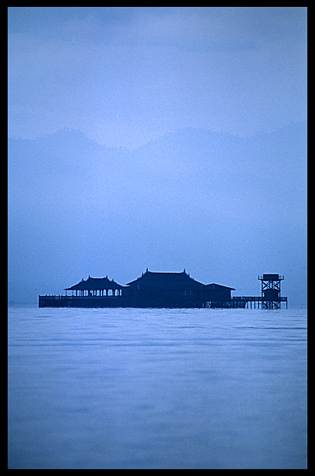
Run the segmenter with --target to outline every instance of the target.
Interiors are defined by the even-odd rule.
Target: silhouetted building
[[[264,309],[279,309],[281,306],[281,302],[285,300],[285,302],[287,298],[281,299],[281,281],[285,278],[277,274],[263,274],[263,276],[258,276],[258,278],[261,282],[261,289],[262,305]]]
[[[107,278],[94,278],[90,277],[86,280],[82,279],[79,283],[65,289],[66,296],[39,296],[39,307],[135,307],[176,308],[231,307],[231,291],[235,288],[219,285],[214,283],[206,285],[195,280],[185,271],[179,273],[165,272],[152,272],[147,269],[139,278],[123,286]]]
[[[258,309],[260,305],[262,309],[281,309],[281,304],[285,303],[287,309],[288,303],[287,297],[282,297],[281,295],[280,282],[285,278],[277,274],[263,274],[262,276],[258,276],[258,278],[261,282],[261,296],[234,296],[232,299],[232,307],[237,308],[249,307],[252,308],[252,305],[255,309],[257,303]]]
[[[231,292],[234,288],[213,283],[209,284],[204,284],[195,280],[185,271],[177,273],[169,272],[152,272],[147,269],[140,277],[124,286],[107,277],[101,278],[93,278],[89,276],[87,280],[82,279],[79,283],[65,289],[65,296],[39,296],[39,307],[122,307],[167,308],[242,308],[255,306],[260,304],[263,309],[279,309],[282,301],[287,304],[287,298],[280,295],[280,283],[283,277],[276,274],[265,274],[259,278],[262,283],[262,296],[237,296],[231,297]]]
[[[231,300],[231,292],[232,288],[215,284],[205,285],[193,279],[185,270],[181,273],[151,272],[147,269],[145,273],[140,277],[135,280],[128,283],[125,292],[125,296],[129,298],[130,302],[137,307],[205,307],[210,300],[213,306],[228,307]]]
[[[109,296],[122,295],[122,290],[124,287],[120,285],[113,280],[109,280],[108,277],[100,278],[92,278],[89,276],[87,280],[82,279],[79,283],[65,289],[67,296],[67,291],[71,291],[73,296],[83,297],[86,296]]]

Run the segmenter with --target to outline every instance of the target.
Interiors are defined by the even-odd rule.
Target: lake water
[[[160,309],[63,309],[10,307],[8,329],[9,352],[8,365],[9,390],[8,395],[8,468],[247,468],[306,468],[306,385],[306,310],[289,310],[274,311],[242,309],[236,310],[195,309],[180,310]]]

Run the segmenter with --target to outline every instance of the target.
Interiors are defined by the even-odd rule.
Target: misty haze
[[[260,291],[257,275],[269,270],[284,274],[283,294],[289,296],[290,306],[306,306],[306,129],[304,124],[293,124],[273,133],[258,134],[248,139],[196,129],[179,130],[131,151],[121,148],[108,148],[88,139],[79,131],[65,130],[33,140],[9,139],[9,168],[10,300],[18,302],[36,302],[38,294],[63,294],[64,288],[88,276],[101,277],[107,275],[121,283],[128,282],[147,268],[154,271],[182,271],[185,267],[195,279],[235,287],[238,295],[258,295]]]
[[[8,468],[20,469],[306,469],[307,463],[307,8],[303,7],[8,7]],[[247,296],[259,296],[288,305],[280,309],[245,307]],[[124,303],[125,307],[70,308],[80,300]],[[263,291],[264,279],[276,286]],[[57,299],[68,307],[50,307]]]

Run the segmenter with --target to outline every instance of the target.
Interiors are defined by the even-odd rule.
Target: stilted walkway
[[[261,306],[262,309],[281,309],[281,303],[284,302],[286,303],[286,309],[288,306],[287,297],[278,297],[273,300],[267,300],[266,297],[260,296],[234,296],[232,299],[232,307],[235,308],[253,307],[255,310],[257,304],[258,310]]]

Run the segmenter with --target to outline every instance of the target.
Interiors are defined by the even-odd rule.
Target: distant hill
[[[33,140],[9,139],[9,264],[11,293],[27,296],[39,293],[56,293],[84,277],[109,275],[119,282],[126,282],[149,266],[150,270],[181,271],[184,267],[203,282],[219,282],[251,293],[245,286],[249,276],[265,272],[294,273],[297,278],[293,288],[301,291],[305,276],[306,190],[306,124],[296,123],[275,132],[243,138],[193,128],[175,131],[132,151],[102,146],[84,136],[79,130],[65,130]]]

